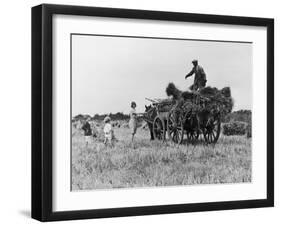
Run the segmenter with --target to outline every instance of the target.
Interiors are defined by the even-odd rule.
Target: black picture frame
[[[32,218],[42,221],[49,221],[116,217],[189,212],[219,210],[240,209],[248,208],[267,207],[274,207],[274,19],[230,16],[182,13],[172,12],[150,11],[126,9],[90,7],[58,5],[43,4],[32,8]],[[52,210],[52,129],[52,113],[53,107],[52,80],[52,17],[56,14],[106,17],[117,18],[139,19],[188,22],[233,25],[262,26],[267,28],[267,198],[265,199],[218,202],[187,204],[177,204],[154,206],[148,206],[124,208],[99,209],[87,210],[79,210],[56,212]]]

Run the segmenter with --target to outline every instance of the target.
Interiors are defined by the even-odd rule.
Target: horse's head
[[[152,105],[145,105],[145,112],[148,112],[152,107]]]
[[[156,114],[156,108],[151,105],[145,105],[145,107],[144,120],[149,123],[150,122],[152,122],[156,116],[157,112]]]

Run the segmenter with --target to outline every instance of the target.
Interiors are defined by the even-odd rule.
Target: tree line
[[[127,120],[131,117],[127,114],[125,114],[121,112],[116,112],[118,113],[101,114],[96,114],[93,116],[92,116],[88,114],[79,114],[73,117],[74,122],[75,121],[78,120],[84,120],[88,118],[90,118],[92,120],[100,121],[104,120],[105,117],[108,116],[112,119],[110,120]]]

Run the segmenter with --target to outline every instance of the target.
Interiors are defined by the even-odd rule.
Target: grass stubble
[[[72,138],[72,173],[71,178],[73,191],[82,190],[102,189],[125,188],[168,186],[208,184],[240,183],[247,182],[251,182],[251,139],[248,139],[244,136],[225,136],[221,135],[216,145],[207,145],[202,141],[195,145],[188,144],[178,145],[172,143],[168,141],[164,142],[160,141],[150,141],[149,132],[145,130],[139,129],[133,146],[130,141],[130,130],[126,128],[119,128],[115,130],[116,137],[120,140],[112,147],[107,147],[100,141],[94,140],[87,147],[83,135],[78,131],[74,131]]]

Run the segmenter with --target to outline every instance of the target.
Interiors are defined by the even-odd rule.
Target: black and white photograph
[[[252,139],[253,43],[244,41],[190,39],[92,34],[71,33],[70,38],[71,55],[70,59],[71,85],[71,163],[71,192],[103,189],[117,189],[150,188],[162,186],[193,186],[218,184],[252,183]]]
[[[32,8],[32,189],[31,210],[32,218],[42,221],[73,220],[80,219],[122,217],[268,207],[274,206],[274,18],[269,18],[197,13],[126,8],[119,8],[42,4]]]

